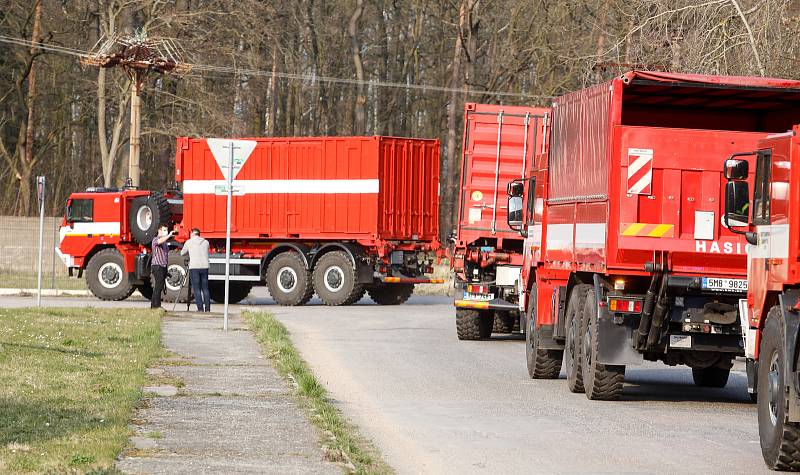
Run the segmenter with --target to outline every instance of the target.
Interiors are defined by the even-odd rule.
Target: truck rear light
[[[608,299],[608,306],[610,311],[620,313],[641,313],[642,309],[643,301],[640,299],[618,298],[610,297]]]
[[[489,286],[485,285],[467,284],[467,292],[469,293],[480,294],[488,294],[489,292]]]

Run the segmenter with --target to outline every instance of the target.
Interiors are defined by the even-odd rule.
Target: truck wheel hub
[[[343,288],[344,282],[344,273],[342,269],[338,266],[331,266],[325,270],[324,277],[324,284],[327,290],[333,292],[337,292]]]
[[[120,284],[122,277],[122,269],[118,264],[111,262],[102,265],[98,271],[99,281],[103,287],[110,289],[116,288]]]
[[[592,357],[591,344],[592,338],[590,325],[586,330],[584,337],[583,346],[583,350],[584,360],[586,364],[586,368],[584,368],[584,372],[590,369],[592,364]]]
[[[185,282],[186,272],[182,266],[178,265],[171,265],[168,269],[167,273],[166,284],[165,282],[167,288],[172,291],[179,291]]]
[[[572,361],[572,364],[578,364],[575,360],[576,356],[575,345],[576,332],[575,325],[575,319],[573,318],[569,328],[569,333],[567,337],[567,348],[569,355],[570,361]]]
[[[778,406],[780,403],[780,396],[781,394],[779,380],[779,374],[778,351],[775,351],[772,356],[770,363],[770,367],[768,375],[768,383],[767,387],[768,391],[769,411],[770,419],[773,426],[778,424]]]
[[[144,230],[148,230],[152,224],[152,211],[149,206],[143,205],[137,210],[136,217],[137,225],[140,229]]]
[[[278,272],[277,284],[280,290],[285,293],[288,293],[294,290],[297,284],[297,275],[294,269],[290,267],[282,267]]]

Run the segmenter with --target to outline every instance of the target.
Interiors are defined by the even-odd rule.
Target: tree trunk
[[[23,216],[31,214],[31,179],[35,163],[33,150],[34,138],[34,118],[36,86],[36,67],[35,60],[38,48],[31,45],[30,52],[30,66],[28,76],[28,88],[25,102],[27,110],[27,120],[21,127],[19,138],[20,144],[18,148],[19,162],[19,202],[18,213]],[[38,44],[41,29],[42,1],[37,0],[35,5],[34,20],[31,37],[32,44]]]
[[[278,88],[276,76],[278,64],[278,45],[274,43],[272,53],[272,76],[270,77],[269,88],[269,98],[265,108],[268,112],[265,121],[265,133],[269,136],[274,136],[276,132],[276,125],[278,105],[278,96],[277,98]]]
[[[353,60],[356,74],[356,78],[359,82],[356,87],[357,92],[354,105],[354,135],[363,135],[366,129],[365,112],[364,108],[366,100],[364,93],[364,74],[360,48],[360,43],[357,34],[357,26],[363,12],[363,0],[356,0],[356,7],[350,19],[348,32],[350,37]]]
[[[460,105],[458,88],[463,87],[463,82],[461,70],[461,60],[463,52],[462,34],[467,18],[468,0],[462,0],[459,10],[458,28],[454,46],[450,85],[452,89],[447,109],[447,139],[444,159],[441,164],[441,171],[440,175],[444,182],[442,187],[444,192],[442,197],[440,211],[440,232],[442,241],[446,242],[447,237],[454,226],[454,212],[453,208],[454,198],[454,188],[452,184],[452,171],[456,166],[457,130],[457,116],[460,111],[458,106]]]

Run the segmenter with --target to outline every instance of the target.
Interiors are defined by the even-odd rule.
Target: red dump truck
[[[798,338],[800,334],[800,134],[800,126],[795,126],[788,132],[769,136],[750,149],[745,149],[726,160],[725,167],[728,182],[726,186],[725,219],[731,228],[744,234],[752,246],[749,252],[748,279],[749,285],[747,299],[743,306],[748,383],[751,393],[758,395],[758,418],[761,447],[765,462],[771,469],[800,470],[800,368]],[[800,100],[800,82],[791,99],[795,105]],[[749,180],[752,160],[755,164],[755,181]],[[790,97],[782,97],[788,108]]]
[[[359,300],[366,292],[378,304],[399,304],[408,299],[417,283],[439,282],[428,278],[440,246],[438,240],[439,141],[435,140],[376,137],[260,138],[247,140],[178,138],[175,166],[176,191],[158,192],[129,189],[92,189],[74,194],[68,199],[58,252],[70,273],[85,274],[89,288],[95,296],[107,300],[124,300],[137,288],[146,296],[150,291],[147,249],[160,224],[165,223],[177,231],[176,244],[188,239],[191,228],[199,228],[211,245],[210,291],[214,300],[221,301],[223,292],[227,189],[226,174],[231,144],[238,154],[233,169],[231,240],[231,302],[244,299],[254,285],[267,285],[273,300],[282,305],[302,305],[315,293],[328,305],[347,305]],[[170,253],[167,284],[167,300],[186,300],[188,290],[182,285],[188,270],[176,249]]]
[[[536,156],[540,156],[544,148],[549,109],[514,106],[504,106],[467,103],[465,107],[463,146],[457,229],[451,263],[456,285],[463,291],[463,296],[455,301],[457,337],[462,340],[486,339],[493,333],[509,333],[520,330],[518,304],[518,286],[523,250],[523,237],[507,225],[506,188],[510,182],[525,176],[526,171]]]
[[[563,362],[570,391],[585,392],[589,399],[616,399],[622,392],[625,368],[649,360],[690,366],[696,385],[718,388],[726,385],[734,357],[745,355],[738,301],[746,296],[747,241],[722,222],[724,191],[723,158],[741,150],[751,150],[770,133],[784,131],[800,118],[800,109],[795,108],[797,82],[772,79],[706,76],[633,71],[602,84],[555,99],[547,167],[532,170],[526,179],[509,186],[510,215],[522,217],[512,224],[526,235],[520,306],[527,318],[526,357],[531,378],[557,378]],[[540,213],[534,203],[544,203]]]

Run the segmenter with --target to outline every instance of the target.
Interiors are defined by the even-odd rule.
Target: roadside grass
[[[38,276],[35,272],[21,272],[11,271],[7,269],[0,269],[0,288],[19,289],[36,289]],[[87,290],[85,279],[60,275],[54,277],[50,274],[51,268],[46,268],[43,270],[42,283],[42,289],[75,290]]]
[[[330,436],[320,442],[332,461],[353,464],[350,468],[353,473],[366,474],[390,474],[394,471],[383,461],[377,449],[367,440],[358,434],[357,428],[347,421],[338,409],[328,400],[326,390],[313,374],[292,343],[286,328],[269,313],[248,311],[243,313],[251,329],[262,346],[266,355],[274,361],[277,369],[283,376],[292,381],[295,392],[310,415],[310,419],[322,432]]]
[[[113,465],[115,459],[128,442],[129,431],[128,424],[147,378],[145,370],[160,353],[160,312],[151,310],[27,308],[23,309],[0,309],[0,473],[118,473]]]

